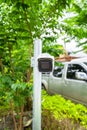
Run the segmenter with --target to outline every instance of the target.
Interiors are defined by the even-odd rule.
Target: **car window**
[[[54,68],[53,75],[56,77],[61,78],[62,76],[62,71],[64,67],[64,65],[62,66],[57,66]]]
[[[69,79],[76,79],[75,74],[75,72],[85,72],[86,74],[86,70],[80,65],[76,64],[69,64],[67,70],[67,76],[65,76]]]

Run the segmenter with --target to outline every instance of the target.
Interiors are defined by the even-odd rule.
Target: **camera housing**
[[[47,53],[41,53],[43,54],[39,56],[37,62],[38,60],[38,68],[39,72],[52,72],[54,65],[54,57],[50,55]]]

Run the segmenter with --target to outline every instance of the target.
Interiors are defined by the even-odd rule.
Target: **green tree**
[[[69,35],[71,38],[69,39],[75,39],[78,44],[79,47],[80,45],[83,49],[83,50],[87,52],[87,44],[86,46],[87,40],[87,12],[86,14],[87,10],[87,2],[86,0],[82,0],[78,1],[78,0],[74,2],[73,2],[69,10],[69,7],[68,10],[66,12],[70,17],[65,19],[63,24],[62,25],[61,24],[63,31],[64,29],[68,36]]]

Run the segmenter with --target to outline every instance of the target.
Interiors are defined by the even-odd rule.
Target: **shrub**
[[[49,95],[44,91],[42,94],[42,117],[43,115],[42,123],[42,129],[45,130],[54,130],[53,127],[53,126],[57,128],[55,130],[83,130],[87,129],[87,108],[84,106],[80,104],[76,104],[70,101],[71,100],[66,100],[60,95],[55,95],[51,96]],[[46,125],[43,126],[43,124],[44,124]],[[46,118],[46,122],[45,120]]]

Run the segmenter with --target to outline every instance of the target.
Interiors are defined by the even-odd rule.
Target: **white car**
[[[42,76],[42,86],[46,89],[48,93],[53,94],[60,94],[67,98],[77,102],[81,103],[85,105],[87,105],[87,58],[78,58],[80,59],[71,60],[73,61],[63,63],[63,65],[61,62],[61,66],[56,66],[52,73],[44,73]]]

